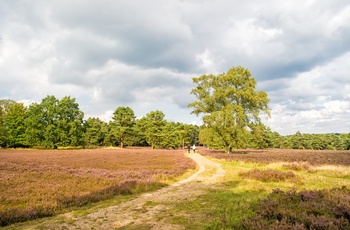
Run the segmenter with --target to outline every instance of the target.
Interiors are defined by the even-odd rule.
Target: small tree
[[[98,118],[88,118],[84,124],[85,128],[85,144],[88,146],[99,146],[103,145],[104,139],[105,139],[105,135],[102,131],[102,124],[105,123]]]
[[[7,130],[8,146],[11,147],[23,147],[27,146],[27,144],[25,140],[25,123],[26,109],[22,103],[13,103],[8,106],[8,108],[5,120],[5,126]]]
[[[114,113],[113,120],[113,128],[112,128],[114,132],[116,137],[119,138],[120,143],[120,147],[123,148],[126,140],[132,135],[133,128],[135,124],[135,118],[136,118],[132,109],[128,107],[118,107]]]
[[[139,122],[140,122],[141,128],[144,133],[144,134],[149,145],[153,148],[161,148],[162,146],[163,136],[164,132],[163,131],[167,122],[164,118],[165,116],[163,112],[158,110],[154,111],[152,111],[147,114],[146,115],[146,116],[141,118]]]
[[[0,148],[2,147],[6,147],[6,143],[7,139],[6,137],[7,135],[5,125],[5,121],[4,123],[5,117],[5,113],[4,109],[1,105],[0,103]]]
[[[84,134],[83,129],[83,122],[84,112],[80,111],[79,106],[75,98],[71,98],[68,96],[64,96],[59,102],[57,106],[57,111],[59,118],[58,122],[58,126],[60,138],[60,145],[66,146],[70,145],[74,146],[78,146],[83,144],[83,139]]]

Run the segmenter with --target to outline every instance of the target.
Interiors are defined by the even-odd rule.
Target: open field
[[[210,150],[203,148],[201,150],[201,154],[209,156],[220,159],[223,159],[231,161],[239,161],[261,163],[284,162],[293,162],[306,163],[312,165],[339,165],[350,166],[350,151],[348,150],[340,151],[342,150],[305,150],[283,149],[256,150],[237,150],[232,154],[224,154],[223,155],[224,151],[216,150]]]
[[[195,169],[195,164],[190,159],[183,157],[183,150],[153,150],[149,148],[136,148],[132,149],[58,150],[0,150],[0,226],[24,220],[53,215],[73,206],[82,206],[92,202],[107,199],[119,194],[130,194],[152,190],[165,186],[167,181],[172,181],[189,169]]]
[[[209,152],[203,148],[198,148],[198,152],[206,157],[190,153],[189,157],[197,162],[199,170],[188,179],[180,182],[175,186],[169,186],[145,194],[126,202],[116,202],[112,203],[107,200],[98,204],[99,209],[92,205],[84,214],[78,209],[57,216],[30,221],[9,226],[4,229],[144,229],[350,229],[350,167],[347,163],[350,156],[349,151],[306,151],[282,150],[256,151],[243,154],[228,154],[215,151]],[[231,157],[231,160],[217,159]],[[243,157],[240,160],[234,157]]]
[[[227,173],[221,183],[209,189],[207,193],[193,204],[181,204],[187,208],[204,202],[211,207],[205,215],[214,217],[211,224],[208,228],[213,229],[350,229],[350,151],[320,151],[298,150],[276,150],[250,151],[243,154],[229,154],[200,149],[201,154],[214,159],[222,164]]]

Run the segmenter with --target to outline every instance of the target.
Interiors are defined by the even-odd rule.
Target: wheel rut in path
[[[177,215],[182,216],[187,215],[180,212],[167,216],[167,212],[176,206],[176,202],[183,202],[196,199],[199,195],[203,194],[210,184],[217,183],[225,173],[220,163],[212,161],[197,153],[189,154],[189,157],[197,163],[199,170],[188,178],[169,186],[153,192],[143,194],[133,200],[99,210],[82,217],[77,218],[73,217],[68,214],[63,214],[66,221],[60,224],[49,224],[49,229],[116,229],[120,228],[127,229],[137,229],[137,226],[143,226],[147,229],[185,229],[183,226],[169,223],[169,219]]]

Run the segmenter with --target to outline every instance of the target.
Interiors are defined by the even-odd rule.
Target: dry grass
[[[15,222],[44,216],[53,215],[70,206],[83,205],[113,196],[117,194],[128,194],[143,191],[151,190],[158,187],[163,186],[158,178],[166,179],[173,178],[182,174],[188,169],[194,169],[195,165],[190,159],[183,157],[183,150],[152,150],[148,148],[137,148],[120,150],[112,149],[76,150],[51,150],[47,151],[41,150],[37,151],[31,150],[0,150],[0,226]]]
[[[252,169],[252,170],[241,172],[238,174],[243,177],[241,178],[248,179],[253,179],[265,182],[272,182],[291,181],[296,181],[300,178],[291,171],[285,172],[269,169],[264,170]]]

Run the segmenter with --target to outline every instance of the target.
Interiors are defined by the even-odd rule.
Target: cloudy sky
[[[249,69],[258,83],[256,89],[266,91],[270,99],[271,118],[265,122],[273,130],[285,135],[297,132],[308,133],[350,132],[350,2],[346,0],[305,0],[301,1],[255,0],[240,1],[236,0],[144,0],[140,1],[126,0],[35,0],[5,0],[0,2],[0,99],[11,99],[27,103],[39,102],[49,94],[59,99],[68,95],[76,99],[86,117],[99,117],[107,121],[118,106],[130,106],[138,118],[155,109],[165,112],[166,120],[200,124],[200,119],[193,115],[187,105],[196,99],[189,93],[193,87],[192,78],[204,74],[225,72],[233,66],[243,66]]]

